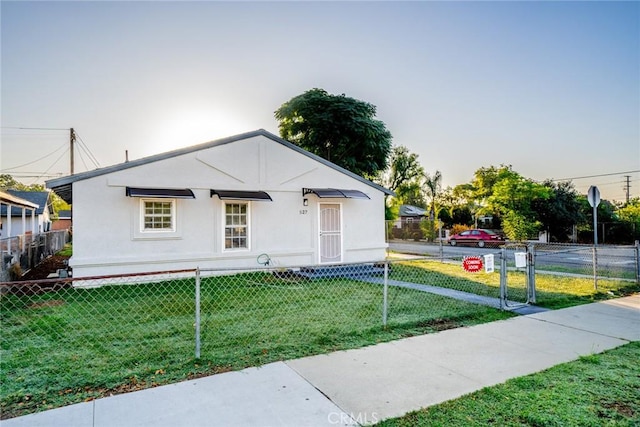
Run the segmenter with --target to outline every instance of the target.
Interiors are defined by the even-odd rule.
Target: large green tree
[[[395,219],[401,205],[406,204],[422,207],[426,206],[425,198],[422,189],[421,181],[424,175],[424,171],[418,159],[418,155],[409,151],[408,147],[402,146],[397,146],[392,149],[389,159],[388,167],[380,176],[376,181],[385,187],[395,192],[395,196],[387,201],[388,209],[387,220]]]
[[[451,227],[455,224],[472,225],[474,218],[473,214],[475,205],[472,195],[473,191],[471,184],[461,184],[454,187],[447,187],[441,192],[439,197],[440,203],[439,218],[447,227]]]
[[[0,174],[0,190],[4,190],[31,191],[45,191],[44,185],[40,184],[35,184],[27,185],[20,182],[14,179],[12,175],[8,174]]]
[[[579,196],[571,182],[555,182],[548,180],[542,184],[549,190],[549,197],[545,199],[537,199],[532,201],[532,208],[537,214],[539,220],[542,224],[543,228],[549,232],[550,238],[553,241],[565,242],[570,240],[573,227],[585,222],[585,217],[582,211],[581,204],[579,200]]]
[[[534,201],[548,199],[551,191],[546,187],[527,178],[512,170],[511,166],[503,166],[499,169],[492,167],[492,173],[488,175],[492,184],[489,191],[486,186],[479,188],[485,196],[481,212],[497,212],[501,217],[503,230],[508,238],[515,240],[524,240],[534,235],[542,225],[532,207]]]
[[[371,104],[343,95],[332,95],[322,89],[314,88],[285,102],[274,114],[279,123],[279,130],[281,137],[348,170],[366,178],[371,179],[387,167],[387,162],[391,149],[392,136],[382,121],[375,119],[376,107]]]
[[[384,173],[381,182],[385,187],[393,191],[397,190],[402,186],[409,185],[420,181],[424,174],[424,170],[418,159],[418,155],[409,151],[408,147],[402,146],[395,146],[391,151],[387,168]]]
[[[628,202],[621,206],[617,211],[618,218],[623,221],[636,224],[637,227],[640,231],[640,198],[633,198]]]
[[[471,186],[473,189],[472,196],[475,201],[481,203],[490,197],[494,191],[494,187],[500,180],[511,177],[513,176],[514,172],[511,165],[502,165],[499,167],[492,166],[488,167],[482,167],[475,171]]]
[[[627,243],[631,243],[637,240],[640,240],[640,198],[634,198],[620,207],[619,207],[616,213],[622,225],[629,229],[626,239],[627,239]]]

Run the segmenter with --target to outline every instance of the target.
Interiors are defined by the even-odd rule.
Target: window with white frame
[[[225,203],[225,219],[224,242],[225,249],[248,249],[248,234],[249,214],[248,203]]]
[[[176,217],[176,203],[175,199],[141,199],[141,232],[172,232],[176,230]]]

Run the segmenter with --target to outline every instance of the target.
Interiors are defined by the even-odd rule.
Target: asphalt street
[[[574,270],[588,274],[593,270],[593,247],[585,245],[551,245],[537,244],[536,249],[536,266],[543,269],[556,267]],[[468,246],[457,246],[453,247],[447,244],[438,244],[423,242],[401,241],[396,240],[389,243],[389,249],[395,252],[417,254],[438,257],[442,255],[445,259],[457,259],[466,256],[480,256],[492,253],[498,255],[502,250],[498,247],[480,248]],[[596,252],[598,267],[600,271],[621,272],[632,275],[637,267],[635,247],[631,246],[613,246],[599,245]],[[524,246],[516,247],[507,244],[508,257],[514,258],[513,252],[524,251]]]

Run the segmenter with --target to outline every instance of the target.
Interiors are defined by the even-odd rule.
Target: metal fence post
[[[594,244],[592,258],[593,267],[593,271],[594,289],[596,292],[598,289],[597,266],[597,248]]]
[[[383,297],[383,309],[382,318],[383,326],[387,326],[388,306],[388,278],[389,262],[387,259],[384,263],[384,274]]]
[[[636,240],[635,243],[635,256],[636,276],[636,283],[640,285],[640,241]]]
[[[200,281],[201,283],[200,270],[198,266],[195,273],[195,358],[198,359],[200,358],[201,343],[200,338]]]
[[[535,267],[535,244],[530,243],[527,248],[528,255],[527,256],[528,259],[527,266],[528,294],[527,299],[527,303],[536,303],[536,290]]]
[[[442,222],[439,222],[439,229],[438,233],[439,237],[439,245],[440,243],[439,249],[440,261],[444,263],[443,245],[442,226]]]
[[[506,308],[507,290],[507,252],[505,247],[501,248],[500,269],[500,308],[504,310]]]

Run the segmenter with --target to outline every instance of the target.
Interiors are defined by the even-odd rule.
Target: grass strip
[[[510,380],[503,384],[486,388],[460,398],[408,414],[402,417],[383,421],[377,425],[384,427],[445,426],[590,426],[640,426],[640,364],[640,342],[634,342],[600,354],[585,356],[576,361],[563,364],[538,373]]]
[[[482,272],[470,273],[464,271],[460,264],[443,263],[435,260],[412,260],[393,264],[392,272],[390,278],[397,280],[443,287],[498,298],[500,294],[500,281],[499,272],[489,273]],[[536,279],[536,292],[537,300],[536,305],[552,309],[566,308],[571,306],[624,296],[640,291],[640,285],[628,281],[611,279],[599,279],[597,291],[594,287],[593,278],[546,275],[537,274]],[[510,300],[526,302],[526,274],[522,271],[509,271],[507,279]]]

